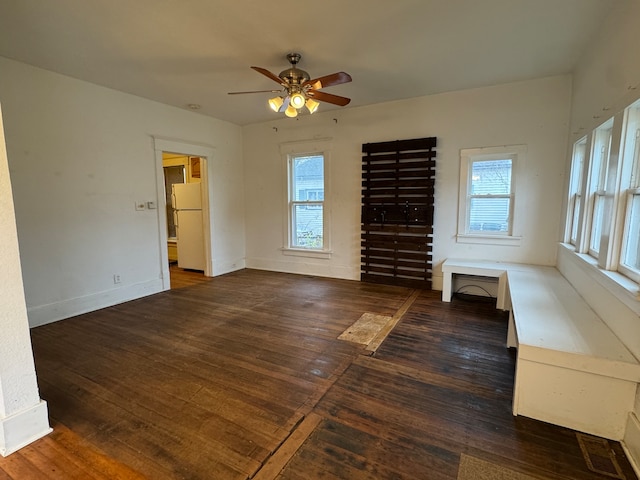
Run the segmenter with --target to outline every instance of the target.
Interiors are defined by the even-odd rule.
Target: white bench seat
[[[619,441],[623,436],[628,413],[633,410],[637,386],[640,381],[640,364],[623,343],[597,315],[555,267],[500,263],[447,260],[442,268],[450,276],[456,273],[480,275],[480,270],[499,279],[498,307],[510,310],[508,346],[517,348],[517,359],[513,405],[513,415],[522,415]],[[445,294],[450,300],[450,291]]]

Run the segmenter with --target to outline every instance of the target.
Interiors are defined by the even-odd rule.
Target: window
[[[586,152],[587,138],[585,137],[574,144],[569,190],[568,208],[567,212],[568,216],[567,220],[568,226],[568,240],[574,247],[577,243],[579,224],[579,214],[581,206],[582,196],[582,178],[584,167],[584,161]]]
[[[597,266],[601,270],[616,272],[627,278],[619,277],[618,284],[640,283],[640,99],[597,128],[589,135],[579,140],[574,144],[571,175],[568,187],[568,204],[565,228],[565,241],[574,245],[576,253],[583,254],[586,262]]]
[[[324,168],[324,155],[320,153],[311,155],[290,155],[288,168],[289,174],[289,210],[290,230],[289,247],[294,248],[324,250],[324,193],[325,189]]]
[[[513,235],[515,188],[515,174],[518,162],[521,162],[526,150],[524,146],[512,146],[461,150],[461,169],[460,202],[458,232],[458,241],[476,243],[479,239],[483,243],[502,243],[506,240],[517,240]]]
[[[640,101],[628,108],[626,135],[624,140],[621,189],[622,198],[620,203],[624,212],[623,222],[624,226],[621,244],[621,250],[619,268],[620,272],[628,276],[637,282],[640,282]]]
[[[593,256],[597,258],[599,254],[601,238],[603,233],[602,228],[606,208],[605,207],[607,179],[611,146],[613,118],[594,131],[592,159],[590,163],[591,168],[588,193],[589,195],[589,206],[588,204],[590,218],[589,241],[589,253]]]

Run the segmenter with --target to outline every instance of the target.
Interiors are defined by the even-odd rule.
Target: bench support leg
[[[450,302],[452,297],[452,282],[453,272],[447,272],[443,271],[443,279],[442,302]]]

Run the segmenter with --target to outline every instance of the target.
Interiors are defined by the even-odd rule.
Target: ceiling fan
[[[351,76],[343,71],[312,79],[306,71],[296,68],[302,56],[298,53],[290,53],[285,56],[292,66],[281,72],[277,76],[264,68],[253,66],[251,68],[269,78],[282,86],[282,90],[267,90],[236,92],[228,92],[232,94],[263,93],[268,92],[281,94],[268,100],[269,107],[276,112],[283,112],[289,117],[297,117],[299,109],[306,106],[310,113],[315,113],[321,101],[341,106],[345,106],[350,102],[349,98],[327,93],[319,90],[326,87],[352,82]]]

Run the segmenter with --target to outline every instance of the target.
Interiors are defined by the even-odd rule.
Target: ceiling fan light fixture
[[[229,95],[255,93],[265,93],[269,92],[278,94],[278,96],[268,99],[268,106],[275,112],[284,112],[287,117],[296,118],[300,110],[306,106],[310,114],[314,113],[319,108],[319,102],[324,102],[343,107],[350,103],[350,98],[324,92],[321,89],[353,81],[350,75],[342,71],[312,79],[306,71],[296,68],[302,56],[298,53],[291,53],[286,56],[291,66],[277,75],[262,67],[252,66],[252,69],[277,83],[280,89],[230,92]]]
[[[298,109],[302,108],[305,104],[306,99],[305,98],[303,94],[299,92],[295,92],[297,93],[293,93],[290,97],[290,105],[297,109]]]
[[[277,96],[272,98],[268,100],[268,104],[271,109],[275,112],[279,112],[284,102],[284,100],[281,96]]]
[[[310,98],[307,100],[305,104],[310,114],[312,114],[318,109],[319,103],[314,100]]]
[[[290,118],[295,118],[298,114],[298,112],[296,108],[295,108],[291,105],[290,105],[286,108],[285,113],[285,115]]]

